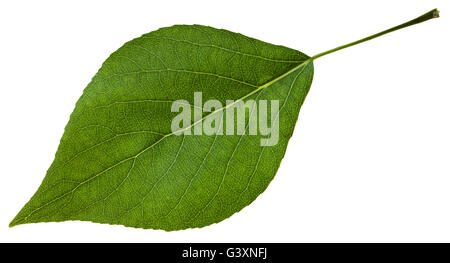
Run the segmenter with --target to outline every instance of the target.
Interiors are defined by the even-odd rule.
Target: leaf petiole
[[[367,37],[347,44],[334,48],[311,57],[310,59],[311,61],[323,56],[346,48],[352,46],[359,44],[378,37],[391,32],[413,25],[435,18],[439,18],[439,12],[437,9],[433,9],[425,14],[405,23],[396,26],[386,30]]]

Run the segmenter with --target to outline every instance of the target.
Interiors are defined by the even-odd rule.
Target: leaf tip
[[[20,221],[24,221],[22,220],[16,216],[9,224],[9,228],[11,228],[17,225],[24,224]]]
[[[11,228],[15,226],[16,225],[15,220],[11,221],[9,224],[9,228]]]

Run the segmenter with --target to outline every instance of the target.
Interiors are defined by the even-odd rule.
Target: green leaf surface
[[[75,108],[66,127],[54,160],[37,192],[12,221],[9,226],[29,223],[74,220],[123,225],[133,227],[172,230],[201,227],[222,221],[250,204],[265,190],[273,178],[285,153],[288,142],[293,132],[300,108],[309,90],[313,75],[313,61],[320,57],[406,27],[439,17],[439,12],[435,9],[418,18],[370,36],[309,57],[301,52],[281,46],[273,45],[232,32],[199,25],[180,25],[159,29],[128,42],[107,59],[84,91]],[[262,101],[279,101],[279,111],[267,115],[269,122],[276,120],[279,124],[279,139],[274,146],[261,146],[262,135],[239,134],[235,135],[186,135],[185,132],[194,130],[206,123],[212,123],[215,117],[241,102],[253,100],[258,103],[248,109],[246,123]],[[171,125],[178,113],[171,110],[172,104],[181,99],[190,107],[197,109],[202,106],[194,103],[194,92],[202,92],[203,101],[214,99],[225,105],[195,116],[188,127],[173,131]],[[239,125],[238,121],[225,124]]]
[[[294,128],[301,106],[310,87],[313,75],[313,66],[304,53],[284,47],[273,45],[232,32],[198,25],[180,25],[157,30],[128,42],[109,57],[84,91],[66,127],[54,160],[38,190],[13,221],[11,225],[39,222],[78,220],[154,229],[175,230],[205,226],[221,221],[244,208],[265,190],[277,171]],[[195,135],[173,134],[170,123],[177,113],[171,111],[172,101],[183,99],[194,105],[194,92],[202,92],[203,100],[216,99],[226,106],[226,100],[244,101],[279,100],[279,142],[273,146],[260,146],[261,135]],[[190,129],[225,110],[221,108],[212,113],[206,113],[199,122],[194,123]]]

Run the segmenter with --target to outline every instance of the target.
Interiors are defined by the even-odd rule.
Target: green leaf
[[[146,228],[173,230],[204,226],[221,221],[251,203],[268,185],[274,176],[286,149],[287,143],[293,131],[300,107],[309,89],[313,73],[312,62],[300,67],[309,57],[300,52],[285,47],[268,44],[239,34],[198,25],[188,26],[181,25],[161,29],[142,36],[127,43],[108,58],[83,93],[67,125],[54,161],[38,191],[13,221],[12,225],[37,222],[79,220]],[[217,98],[224,106],[227,100],[280,100],[279,131],[280,137],[277,145],[264,147],[260,145],[261,135],[175,135],[171,130],[171,121],[179,113],[171,111],[172,102],[181,99],[187,100],[193,106],[194,92],[202,92],[204,101]],[[291,73],[278,80],[286,71]]]
[[[126,43],[107,59],[84,91],[75,108],[66,127],[54,160],[37,192],[12,221],[10,226],[29,223],[74,220],[123,225],[133,227],[172,230],[201,227],[222,221],[247,206],[266,189],[276,172],[285,153],[288,142],[293,132],[300,108],[309,90],[313,75],[313,59],[354,44],[353,43],[310,57],[298,51],[281,46],[273,45],[232,32],[199,25],[178,25],[157,30]],[[186,131],[192,131],[238,103],[250,101],[279,100],[279,111],[269,117],[269,121],[279,121],[279,138],[274,146],[262,146],[260,141],[268,136],[243,134],[231,135],[186,135]],[[171,121],[180,113],[170,111],[174,101],[182,99],[193,108],[199,108],[194,103],[194,92],[202,92],[203,100],[215,99],[226,105],[196,116],[188,127],[173,132]],[[246,124],[257,110],[256,106],[250,108],[246,118]],[[227,100],[235,100],[233,104],[227,104]],[[232,124],[226,122],[224,128]]]

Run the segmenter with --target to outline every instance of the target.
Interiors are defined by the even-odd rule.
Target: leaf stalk
[[[356,41],[340,46],[327,51],[323,52],[311,57],[310,60],[312,61],[318,58],[326,55],[346,48],[352,46],[359,44],[378,37],[388,33],[396,31],[400,29],[408,27],[434,18],[438,18],[439,16],[439,12],[437,9],[433,9],[425,14],[405,23],[396,26],[391,28],[375,34]]]

